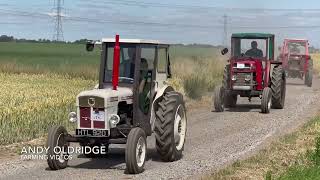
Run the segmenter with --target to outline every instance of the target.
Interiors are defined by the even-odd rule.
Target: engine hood
[[[103,99],[104,103],[104,107],[111,106],[118,104],[119,101],[126,101],[128,105],[129,104],[132,104],[133,94],[133,92],[131,88],[127,87],[118,87],[117,90],[113,90],[110,86],[110,88],[102,89],[96,89],[85,91],[82,92],[78,94],[76,102],[78,107],[80,103],[79,101],[81,98],[81,104],[83,104],[85,99],[94,98],[96,98]]]

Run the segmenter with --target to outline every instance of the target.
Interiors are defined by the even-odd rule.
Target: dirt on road
[[[0,179],[94,179],[174,179],[197,178],[202,175],[218,169],[240,158],[244,158],[258,150],[269,143],[274,138],[290,132],[299,127],[315,115],[320,108],[320,80],[314,80],[314,86],[311,88],[304,86],[302,80],[288,80],[287,85],[287,94],[286,98],[285,109],[281,110],[272,110],[270,114],[260,114],[260,99],[254,99],[250,104],[246,98],[240,98],[237,108],[233,109],[228,109],[222,113],[211,112],[211,108],[196,110],[189,110],[188,115],[188,126],[187,139],[183,158],[178,161],[170,163],[165,163],[161,161],[155,150],[155,141],[153,136],[148,138],[148,159],[145,166],[145,170],[142,174],[136,175],[131,175],[125,174],[125,165],[124,146],[111,146],[110,155],[104,158],[94,159],[84,158],[80,156],[76,157],[69,162],[69,167],[63,170],[55,171],[49,171],[45,160],[22,160],[18,157],[7,160],[0,161]]]

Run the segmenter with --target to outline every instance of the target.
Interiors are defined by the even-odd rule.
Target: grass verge
[[[263,179],[306,179],[300,177],[309,177],[313,180],[315,176],[320,180],[319,171],[315,171],[320,168],[313,160],[316,153],[314,145],[320,132],[320,115],[314,118],[302,128],[296,132],[292,133],[281,138],[266,148],[260,151],[255,155],[245,160],[237,161],[231,165],[217,172],[213,173],[210,176],[202,178],[211,180],[220,179],[256,179],[254,180]],[[310,176],[306,175],[310,173]],[[298,178],[293,178],[295,176]]]

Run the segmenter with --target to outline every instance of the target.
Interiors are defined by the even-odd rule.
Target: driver
[[[257,48],[258,47],[258,43],[256,41],[252,41],[251,44],[251,49],[250,49],[247,51],[246,51],[245,55],[250,57],[254,57],[261,58],[263,57],[263,51]]]

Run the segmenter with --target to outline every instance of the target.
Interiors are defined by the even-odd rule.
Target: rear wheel
[[[261,104],[261,112],[264,113],[270,113],[271,105],[272,93],[271,88],[267,87],[263,89]]]
[[[47,161],[48,165],[51,170],[56,170],[63,169],[67,167],[68,159],[68,153],[66,152],[68,148],[69,144],[65,139],[65,137],[67,133],[66,129],[62,126],[53,126],[53,127],[49,129],[48,134],[47,142],[46,146],[49,148],[47,153],[48,157]]]
[[[163,161],[174,161],[180,159],[182,156],[182,151],[184,150],[184,146],[187,128],[187,120],[185,108],[182,95],[176,92],[172,91],[173,92],[168,92],[164,95],[162,100],[159,104],[159,107],[156,113],[156,119],[154,133],[155,131],[156,144],[156,148]]]
[[[279,109],[283,109],[284,107],[286,91],[286,78],[285,73],[282,67],[283,66],[278,66],[274,67],[271,79],[271,83],[272,99],[272,108]]]
[[[129,174],[137,174],[143,172],[147,153],[147,148],[146,137],[145,133],[142,129],[137,127],[132,129],[129,134],[127,140],[125,155],[125,158],[127,170]]]
[[[305,85],[309,86],[307,87],[312,87],[313,75],[313,61],[311,58],[308,63],[308,67],[307,71],[305,75]]]

